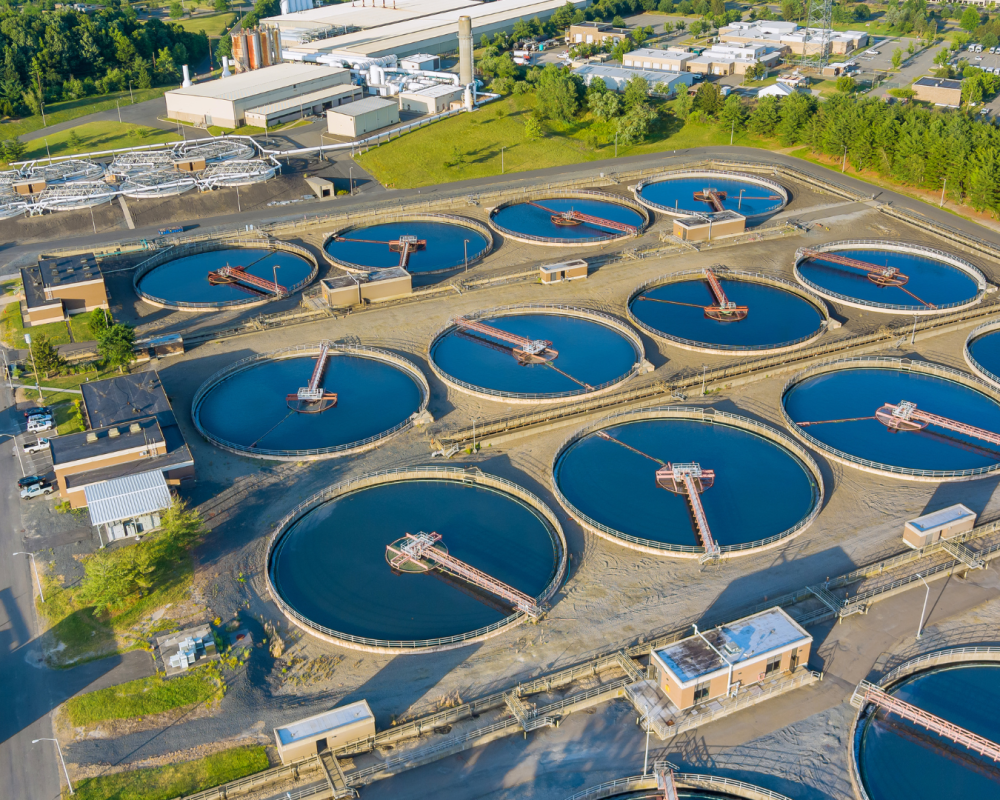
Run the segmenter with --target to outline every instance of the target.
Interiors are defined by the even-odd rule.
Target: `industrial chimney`
[[[230,77],[232,73],[229,68],[228,57],[223,55],[222,60],[222,69],[221,78]]]
[[[471,16],[461,16],[458,21],[459,61],[459,68],[460,84],[467,85],[474,81],[473,58],[473,37]]]
[[[190,78],[188,65],[184,64],[186,65],[182,65],[182,72],[183,78],[182,87],[191,87],[192,84]]]

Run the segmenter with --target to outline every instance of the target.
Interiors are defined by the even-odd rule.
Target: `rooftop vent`
[[[89,443],[97,441],[97,434],[93,432],[88,432],[85,440]]]
[[[129,427],[129,433],[141,433],[141,427],[139,423],[133,421]]]
[[[118,437],[121,433],[117,427],[113,427],[108,430],[108,436],[112,438]]]

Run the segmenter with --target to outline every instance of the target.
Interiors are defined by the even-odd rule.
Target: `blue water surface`
[[[1000,796],[1000,770],[995,762],[943,737],[892,715],[880,712],[865,725],[860,745],[859,762],[863,782],[871,800],[940,800],[944,798],[983,800]],[[949,667],[917,674],[890,691],[892,695],[994,742],[1000,742],[1000,718],[995,711],[1000,705],[1000,667],[996,664]]]
[[[600,225],[585,223],[572,226],[557,225],[551,221],[552,214],[547,209],[558,212],[574,210],[598,218],[641,228],[644,219],[638,212],[624,205],[602,200],[571,198],[549,198],[537,201],[538,205],[519,203],[498,210],[492,216],[493,221],[500,227],[516,234],[556,239],[582,240],[589,239],[613,238],[625,235],[620,231]]]
[[[1000,376],[1000,331],[993,331],[978,337],[969,345],[969,350],[972,357],[982,368],[996,376]]]
[[[354,443],[383,432],[404,421],[419,408],[421,400],[420,388],[408,374],[384,362],[350,355],[335,355],[329,359],[322,383],[326,390],[339,396],[335,407],[317,414],[291,412],[285,397],[308,385],[316,360],[307,356],[261,362],[226,379],[207,394],[199,407],[200,422],[209,433],[225,441],[258,449],[297,450],[325,448]]]
[[[615,330],[596,322],[563,316],[525,313],[482,321],[490,326],[528,338],[550,341],[560,355],[550,364],[521,365],[507,350],[502,352],[461,335],[454,329],[440,338],[432,349],[431,357],[441,370],[451,376],[474,386],[490,390],[524,394],[585,393],[607,382],[624,378],[629,373],[639,357],[632,343]]]
[[[773,286],[745,281],[718,278],[729,300],[750,309],[744,320],[723,322],[706,318],[702,309],[656,301],[663,300],[700,305],[714,305],[715,299],[706,280],[681,281],[648,289],[633,299],[630,308],[637,319],[666,335],[682,338],[716,347],[744,348],[769,348],[778,347],[814,335],[819,329],[823,319],[819,310],[811,303],[793,293]]]
[[[670,178],[644,185],[638,194],[643,200],[677,212],[688,212],[711,213],[714,209],[707,202],[694,200],[694,194],[708,188],[728,193],[722,204],[726,210],[736,211],[745,216],[752,216],[774,212],[781,208],[783,200],[779,194],[769,187],[763,186],[747,181],[720,176],[706,177]]]
[[[981,392],[942,378],[890,369],[856,369],[841,370],[808,378],[792,387],[783,398],[785,408],[794,423],[859,418],[852,421],[805,426],[801,429],[824,444],[853,456],[896,467],[926,470],[961,470],[988,467],[1000,462],[1000,448],[965,435],[932,426],[917,432],[893,432],[872,417],[884,403],[914,402],[919,409],[994,432],[1000,432],[1000,405]]]
[[[682,420],[649,420],[621,424],[604,430],[614,438],[664,462],[695,462],[715,472],[715,484],[700,495],[711,532],[719,545],[735,545],[762,539],[787,531],[811,512],[817,497],[815,483],[800,460],[781,447],[750,432],[724,425]],[[588,517],[618,532],[671,545],[699,546],[685,497],[660,488],[654,479],[658,463],[592,433],[571,446],[555,465],[556,483],[569,502]]]
[[[885,304],[915,309],[927,309],[928,304],[936,306],[966,302],[974,298],[978,291],[977,283],[968,273],[933,258],[890,250],[872,249],[836,250],[837,255],[871,264],[877,267],[894,266],[910,278],[904,287],[881,287],[869,280],[864,272],[818,259],[808,259],[799,264],[798,269],[803,277],[824,290],[865,302]]]
[[[467,252],[470,261],[478,257],[490,243],[480,232],[454,223],[415,220],[395,222],[357,228],[343,233],[346,239],[367,241],[338,241],[331,239],[325,245],[326,251],[334,258],[347,263],[370,268],[383,268],[400,266],[400,253],[391,251],[387,242],[398,241],[400,236],[411,235],[426,241],[426,249],[413,251],[409,256],[406,269],[413,273],[427,272],[450,269],[464,266]]]
[[[248,300],[251,295],[230,285],[211,285],[208,280],[208,273],[225,266],[246,266],[249,274],[273,282],[276,268],[277,282],[287,288],[307,278],[313,267],[304,259],[289,253],[259,249],[234,248],[208,252],[176,259],[154,269],[145,275],[139,282],[139,289],[147,295],[171,303],[227,303]]]
[[[533,510],[508,495],[454,481],[409,480],[360,490],[326,503],[306,515],[288,531],[271,559],[271,574],[282,597],[302,616],[338,632],[377,639],[414,640],[462,634],[502,620],[509,615],[430,574],[394,574],[385,558],[385,547],[408,533],[438,532],[450,554],[533,597],[537,597],[555,574],[555,551],[549,529]]]

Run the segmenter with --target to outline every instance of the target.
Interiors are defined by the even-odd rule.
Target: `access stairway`
[[[527,363],[534,363],[553,360],[558,356],[558,352],[552,348],[552,342],[544,340],[532,340],[477,321],[467,319],[463,317],[455,317],[453,322],[459,330],[478,333],[513,345],[513,355],[520,361]]]
[[[879,285],[886,286],[903,286],[910,278],[895,267],[885,266],[881,267],[871,263],[838,255],[831,252],[819,251],[808,248],[804,248],[799,251],[800,255],[816,260],[820,260],[861,271],[866,273],[869,280]]]
[[[994,761],[1000,761],[1000,745],[921,709],[916,706],[887,693],[877,686],[863,680],[852,695],[851,704],[858,708],[863,708],[867,703],[871,703],[882,709],[888,714],[892,713],[908,721],[950,740]]]
[[[714,470],[703,470],[698,463],[668,464],[656,472],[656,483],[669,491],[685,495],[699,536],[706,552],[700,558],[701,563],[721,557],[721,549],[711,533],[700,497],[700,493],[714,484]]]
[[[354,798],[359,796],[357,791],[347,785],[346,778],[336,758],[328,748],[318,754],[318,760],[328,782],[333,798]]]
[[[746,318],[748,311],[748,306],[740,306],[729,300],[718,279],[710,268],[706,268],[703,273],[716,300],[716,306],[705,307],[705,316],[720,321],[738,321]]]
[[[933,425],[996,445],[1000,445],[1000,435],[992,432],[918,409],[915,403],[902,401],[897,405],[886,403],[876,411],[875,418],[893,431],[911,431],[920,430],[929,425]]]
[[[584,223],[599,227],[603,227],[633,236],[638,235],[640,231],[638,227],[581,213],[575,210],[561,211],[553,210],[535,202],[529,204],[552,215],[552,221],[557,224],[575,224]],[[557,218],[564,221],[558,222]]]
[[[721,212],[725,210],[723,203],[727,198],[727,192],[723,191],[719,191],[713,188],[706,188],[701,191],[694,193],[694,200],[706,203],[711,207],[714,212]]]
[[[540,618],[544,612],[531,597],[464,562],[450,555],[440,547],[435,547],[442,538],[440,534],[420,532],[415,536],[407,533],[405,538],[387,546],[386,558],[393,570],[402,571],[408,566],[416,567],[420,572],[438,568],[457,576],[466,581],[499,597],[509,603],[515,609],[534,619]]]
[[[245,267],[227,265],[219,269],[208,273],[209,282],[213,285],[227,284],[252,295],[264,297],[273,296],[277,298],[282,298],[288,296],[288,290],[280,284],[260,278],[247,272]]]
[[[314,404],[326,401],[323,410],[337,404],[337,394],[326,392],[321,382],[330,357],[331,345],[329,341],[322,341],[320,347],[320,351],[308,385],[298,389],[297,393],[286,395],[286,403],[294,403],[298,406],[302,404]],[[296,406],[293,410],[303,410]]]

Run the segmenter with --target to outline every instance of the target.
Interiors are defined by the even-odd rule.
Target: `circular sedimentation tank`
[[[828,243],[811,248],[801,248],[796,252],[794,272],[798,281],[824,298],[845,305],[883,313],[923,315],[950,311],[972,305],[981,300],[987,288],[985,277],[973,264],[950,253],[918,245],[884,241],[857,240]]]
[[[568,513],[587,530],[610,541],[645,553],[698,559],[708,552],[684,490],[661,477],[660,470],[669,465],[697,465],[703,472],[698,493],[711,536],[723,556],[755,552],[802,532],[814,519],[822,504],[823,486],[819,467],[799,444],[781,432],[742,417],[710,409],[666,407],[622,413],[607,418],[577,432],[566,441],[555,456],[552,471],[553,491]],[[781,487],[780,496],[761,490],[764,485]]]
[[[869,702],[861,710],[855,722],[851,744],[852,776],[858,795],[864,800],[936,800],[940,798],[984,798],[997,796],[997,762],[941,734],[879,709]],[[1000,741],[1000,721],[995,712],[1000,700],[1000,663],[977,660],[976,648],[968,648],[971,652],[949,656],[946,650],[932,661],[952,660],[957,663],[922,669],[893,680],[891,675],[880,688],[890,695],[957,726],[994,742]]]
[[[410,215],[377,224],[349,226],[328,236],[324,244],[324,254],[332,265],[354,272],[370,272],[374,270],[403,266],[413,274],[431,274],[445,272],[475,264],[491,252],[493,245],[492,235],[488,227],[476,221],[464,217],[444,215]]]
[[[1000,394],[984,382],[965,373],[941,365],[890,358],[865,357],[824,363],[799,373],[785,385],[782,395],[782,410],[787,426],[800,438],[824,452],[828,458],[865,471],[921,481],[969,480],[1000,469]]]
[[[455,318],[433,337],[429,350],[431,368],[441,380],[459,390],[482,398],[514,403],[555,402],[568,397],[596,394],[610,390],[639,372],[644,362],[642,343],[635,331],[615,318],[598,312],[555,305],[527,305],[490,309]]]
[[[1000,389],[1000,320],[994,320],[983,324],[974,329],[967,339],[964,349],[964,357],[971,370],[979,377],[988,382],[996,388]]]
[[[489,224],[494,230],[507,238],[532,244],[562,246],[600,245],[641,234],[650,222],[650,215],[641,205],[625,197],[601,192],[578,191],[536,197],[530,200],[515,201],[501,204],[490,211]]]
[[[822,300],[795,284],[770,276],[714,266],[708,269],[688,271],[661,276],[637,287],[630,296],[627,305],[630,320],[652,336],[685,349],[730,355],[776,353],[800,347],[818,338],[829,323],[828,311]],[[716,280],[732,308],[723,307],[712,286],[711,279]]]
[[[527,619],[526,614],[454,574],[434,569],[421,572],[393,571],[387,549],[409,534],[437,533],[442,551],[544,605],[559,586],[566,569],[566,543],[556,516],[539,498],[511,482],[471,469],[420,467],[371,474],[333,487],[308,499],[280,522],[267,550],[267,574],[271,595],[292,622],[316,637],[353,649],[390,653],[446,650],[490,638]]]
[[[673,216],[685,216],[695,213],[711,213],[723,210],[736,212],[750,219],[776,213],[789,202],[788,190],[777,182],[753,175],[718,171],[681,171],[639,182],[633,190],[637,201],[650,209]]]
[[[277,299],[273,286],[276,278],[284,297],[300,290],[311,282],[318,274],[318,261],[307,249],[284,242],[268,240],[260,241],[194,243],[163,251],[144,261],[133,277],[133,286],[138,296],[150,304],[160,307],[193,312],[259,305]],[[246,278],[240,277],[237,273],[245,273]]]
[[[775,792],[733,779],[693,773],[673,772],[672,777],[677,797],[686,800],[769,800],[789,800]],[[658,786],[658,774],[661,766],[654,761],[649,774],[618,779],[594,786],[574,794],[571,800],[600,800],[604,798],[615,798],[619,800],[664,800],[664,789]]]
[[[425,377],[413,363],[388,351],[353,345],[330,345],[318,386],[328,396],[312,403],[298,401],[299,387],[308,387],[325,343],[316,343],[251,356],[230,365],[212,375],[198,388],[192,403],[192,419],[199,432],[214,445],[238,454],[277,460],[306,460],[328,458],[362,452],[383,444],[389,437],[410,427],[427,406],[430,391]]]

